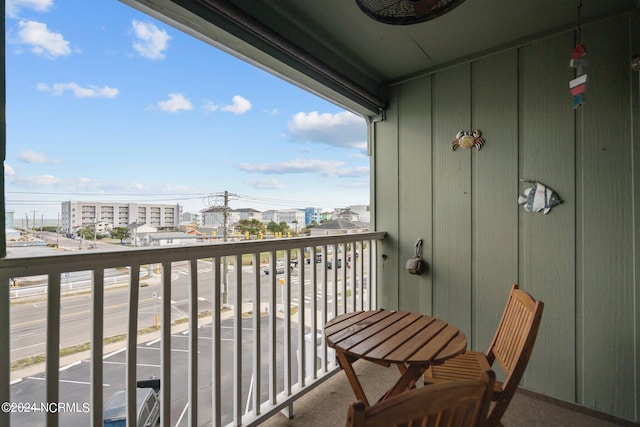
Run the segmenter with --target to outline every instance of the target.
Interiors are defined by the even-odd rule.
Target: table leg
[[[352,363],[359,359],[355,357],[347,355],[340,351],[336,349],[336,356],[340,365],[344,371],[354,392],[356,399],[362,401],[368,408],[370,405],[362,387],[352,366]]]
[[[403,365],[402,366],[398,365],[400,371],[403,372],[401,376],[391,389],[386,394],[381,397],[379,401],[382,401],[406,391],[414,387],[415,383],[426,370],[426,366],[422,365],[414,364],[407,367]]]

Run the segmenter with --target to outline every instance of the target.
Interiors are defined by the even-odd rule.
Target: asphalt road
[[[16,360],[45,352],[46,332],[46,300],[29,298],[28,302],[14,300],[10,311],[11,327],[11,359]],[[65,295],[61,300],[61,346],[66,347],[90,341],[91,327],[90,317],[91,311],[91,295],[87,293]],[[105,312],[104,336],[108,337],[125,333],[128,322],[128,289],[125,283],[120,287],[112,288],[105,292],[104,308]],[[188,317],[189,294],[188,285],[189,270],[185,267],[173,270],[171,302],[172,321]],[[140,329],[154,325],[155,314],[160,313],[161,300],[153,297],[162,293],[158,281],[148,281],[148,286],[140,287],[138,317],[138,325]],[[253,302],[252,292],[253,280],[252,267],[243,267],[243,303]],[[213,289],[204,285],[199,287],[198,311],[210,311],[212,306]],[[212,264],[204,262],[198,272],[201,284],[212,283]],[[270,277],[261,273],[261,302],[268,302],[270,293]],[[291,299],[293,307],[299,305],[299,290],[297,274],[291,276]],[[235,272],[230,268],[229,277],[229,301],[234,301],[235,283]],[[305,285],[305,298],[307,307],[311,300],[310,282],[307,278]],[[277,286],[276,305],[281,304],[282,298],[283,286]],[[332,300],[330,284],[328,301]],[[308,271],[313,266],[305,266]]]

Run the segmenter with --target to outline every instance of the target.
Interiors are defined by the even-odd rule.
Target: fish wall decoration
[[[538,212],[542,211],[544,215],[550,211],[552,207],[559,205],[563,202],[555,191],[539,182],[530,180],[520,180],[523,182],[532,184],[532,186],[524,190],[524,194],[518,196],[518,203],[523,205],[525,211],[530,212]]]

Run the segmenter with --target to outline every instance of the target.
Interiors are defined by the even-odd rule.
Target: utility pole
[[[225,191],[224,194],[223,220],[223,241],[226,242],[228,241],[228,201],[229,195],[228,191]]]
[[[33,216],[33,220],[31,229],[32,233],[32,237],[35,238],[36,220],[36,212],[38,211],[32,210]],[[28,218],[27,220],[27,229],[28,227]],[[26,212],[25,215],[26,216],[27,216]]]
[[[223,242],[227,242],[229,235],[229,202],[230,198],[237,198],[238,196],[225,190],[223,193],[217,193],[211,196],[208,203],[213,209],[214,213],[218,212],[222,213],[223,231]],[[228,305],[228,261],[227,257],[223,257],[222,261],[223,265],[222,280],[222,303],[223,307]],[[241,268],[241,266],[237,266],[237,268]]]

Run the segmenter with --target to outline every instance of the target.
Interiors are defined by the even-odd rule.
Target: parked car
[[[341,268],[342,266],[342,259],[338,258],[337,261],[337,268]],[[328,269],[332,269],[332,261],[330,260],[328,261],[327,262],[327,267]]]
[[[321,263],[323,258],[321,253],[319,253],[315,255],[315,262],[317,263]],[[309,264],[311,263],[311,258],[309,257],[310,258],[306,258],[306,263]]]
[[[276,274],[283,274],[285,270],[285,264],[286,266],[284,259],[277,259],[276,262]],[[268,265],[264,267],[263,272],[267,275],[271,274],[270,273],[270,266],[268,263]],[[297,260],[291,260],[290,263],[290,269],[292,270],[297,264]]]
[[[137,426],[152,427],[159,426],[160,422],[160,403],[158,394],[159,390],[159,380],[149,380],[155,385],[157,381],[157,388],[147,388],[153,386],[140,383],[147,383],[150,381],[144,381],[138,382],[138,388],[136,389],[137,411]],[[120,390],[113,394],[105,405],[103,413],[103,423],[104,427],[126,427],[126,390]]]

